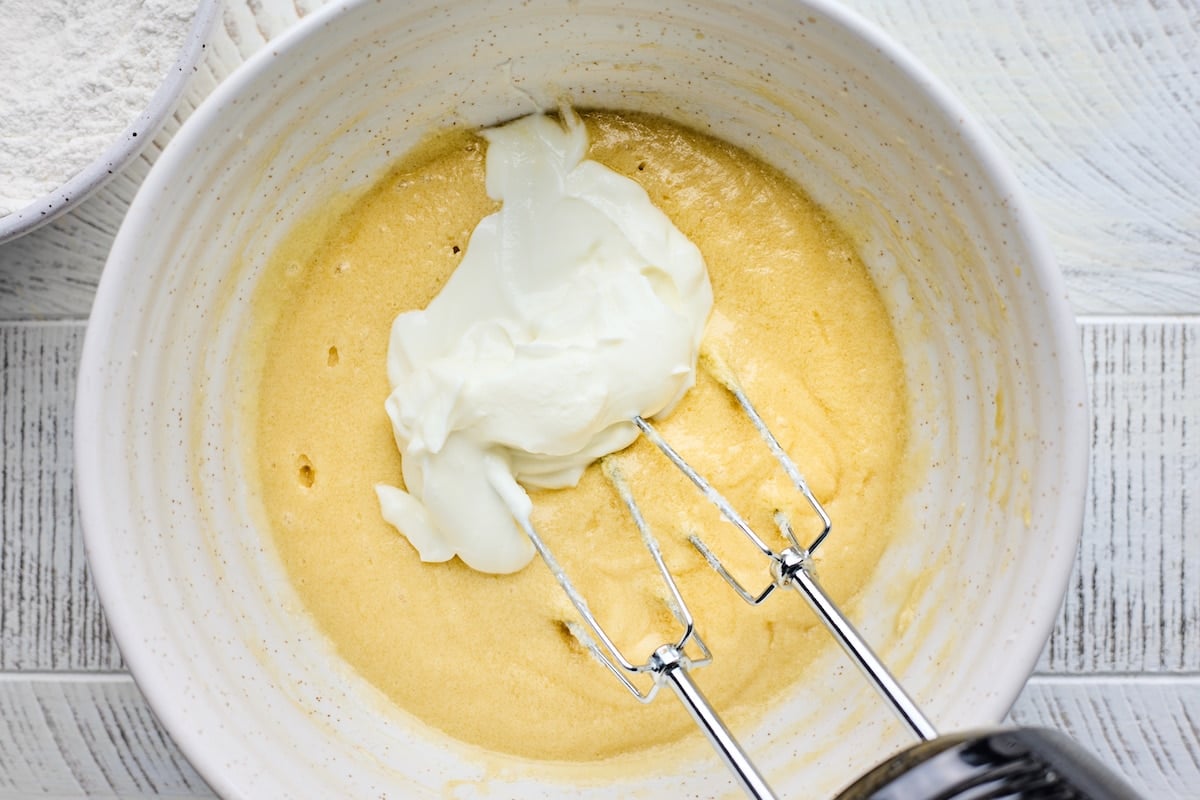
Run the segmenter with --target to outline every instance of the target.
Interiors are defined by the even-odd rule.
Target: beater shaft
[[[781,554],[780,568],[786,569],[788,562],[797,561],[797,566],[787,580],[808,602],[810,606],[875,689],[888,703],[900,719],[923,741],[929,741],[937,737],[937,730],[882,662],[821,586],[814,576],[804,565],[802,555],[789,547]]]
[[[747,796],[756,800],[774,800],[776,796],[728,729],[714,711],[686,669],[680,664],[670,661],[678,658],[680,654],[670,646],[663,646],[654,656],[662,665],[660,676],[666,680],[735,778]]]

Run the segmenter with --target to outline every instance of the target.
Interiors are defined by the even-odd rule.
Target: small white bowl
[[[1081,530],[1087,454],[1083,369],[1065,289],[1025,201],[984,134],[935,79],[879,31],[829,0],[780,0],[751,4],[698,1],[385,3],[362,0],[324,8],[301,22],[228,78],[185,124],[148,176],[117,238],[93,308],[80,371],[76,425],[78,493],[92,572],[124,656],[159,717],[204,778],[225,797],[580,797],[738,796],[711,752],[684,763],[545,764],[478,752],[428,730],[385,702],[338,660],[298,606],[260,520],[242,444],[251,439],[237,411],[254,387],[240,367],[253,290],[268,257],[291,225],[333,193],[363,185],[429,132],[451,125],[475,128],[566,100],[578,106],[653,111],[742,145],[792,176],[855,237],[895,322],[911,390],[913,453],[929,480],[910,500],[916,526],[899,534],[857,605],[859,627],[945,731],[1001,720],[1027,678],[1056,618]],[[909,739],[833,647],[805,685],[795,687],[742,742],[784,797],[828,796]]]
[[[182,49],[145,108],[106,149],[59,187],[48,194],[33,200],[23,207],[0,216],[0,243],[16,238],[37,228],[75,207],[128,165],[158,133],[168,117],[175,109],[190,77],[201,58],[210,33],[221,14],[222,0],[199,0]]]

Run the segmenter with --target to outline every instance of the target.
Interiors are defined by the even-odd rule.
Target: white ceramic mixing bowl
[[[533,763],[456,745],[403,716],[341,664],[300,610],[258,520],[242,444],[250,439],[238,409],[253,393],[253,377],[240,370],[252,291],[270,252],[293,223],[331,194],[361,186],[427,133],[448,126],[480,127],[565,100],[579,106],[654,111],[746,147],[793,177],[835,216],[857,242],[895,319],[912,393],[913,454],[929,478],[911,501],[915,529],[901,533],[856,608],[861,627],[938,724],[948,730],[1000,720],[1024,683],[1056,617],[1081,526],[1087,444],[1081,363],[1063,284],[1010,177],[964,110],[906,54],[861,19],[823,0],[728,3],[650,0],[545,2],[381,3],[366,0],[327,7],[303,21],[231,76],[187,122],[148,177],[114,245],[90,321],[79,381],[76,437],[82,518],[95,581],[126,660],[157,714],[204,777],[226,797],[576,797],[737,796],[717,760],[702,749],[686,764],[626,760],[588,767]],[[826,796],[908,740],[864,684],[832,648],[807,685],[798,687],[742,740],[784,797]]]

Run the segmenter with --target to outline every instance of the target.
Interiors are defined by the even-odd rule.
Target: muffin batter
[[[400,460],[382,404],[389,392],[385,366],[390,324],[399,312],[425,306],[453,271],[477,222],[497,207],[484,193],[484,142],[472,134],[451,133],[426,144],[359,199],[339,199],[292,234],[273,261],[256,299],[263,361],[255,443],[264,508],[280,556],[305,606],[345,659],[405,710],[456,738],[484,748],[539,759],[583,761],[674,743],[695,729],[680,705],[667,699],[641,706],[566,632],[573,611],[545,567],[536,561],[516,575],[483,575],[456,561],[430,565],[380,517],[374,484],[400,485]],[[716,299],[704,346],[728,362],[835,520],[819,561],[823,585],[843,603],[869,578],[893,528],[905,490],[906,394],[900,356],[883,303],[849,241],[791,182],[740,150],[651,116],[585,114],[592,143],[590,157],[636,180],[705,256]],[[747,584],[766,582],[765,562],[650,445],[641,441],[614,457],[634,489],[714,655],[714,664],[694,673],[699,685],[736,730],[799,678],[810,659],[832,641],[800,603],[781,600],[753,610],[741,602],[685,540],[698,531]],[[648,556],[613,490],[594,465],[575,489],[533,492],[534,522],[617,643],[637,659],[678,634]],[[696,385],[660,427],[667,439],[766,533],[775,508],[787,510],[803,541],[818,524],[722,388],[701,369]]]

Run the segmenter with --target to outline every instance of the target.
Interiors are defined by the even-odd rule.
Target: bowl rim
[[[109,322],[121,315],[128,287],[140,279],[125,268],[138,248],[139,218],[170,185],[168,175],[196,149],[223,109],[285,53],[304,45],[308,38],[340,16],[370,4],[376,0],[345,0],[324,5],[292,24],[226,76],[186,120],[152,168],[119,231],[100,280],[82,350],[75,411],[75,482],[86,553],[107,620],[132,676],[158,718],[203,779],[222,797],[241,797],[237,780],[189,727],[185,706],[156,675],[157,658],[138,636],[136,606],[122,581],[107,522],[104,476],[109,466],[91,408],[105,385]],[[801,5],[822,14],[889,57],[894,66],[944,115],[992,185],[1004,196],[1032,258],[1026,267],[1036,275],[1048,303],[1060,305],[1063,313],[1050,315],[1049,330],[1058,358],[1064,409],[1080,408],[1080,415],[1066,414],[1060,439],[1063,464],[1055,525],[1061,547],[1049,548],[1043,558],[1050,581],[1043,583],[1037,606],[1060,608],[1068,586],[1083,526],[1089,457],[1086,381],[1075,316],[1067,299],[1066,283],[1022,187],[986,129],[942,81],[878,25],[834,0],[802,0]],[[981,712],[1000,721],[1008,712],[1032,672],[1058,617],[1047,608],[1033,623],[1034,633],[1009,646],[1004,670],[1023,676],[1019,684],[1003,686],[984,700]]]
[[[190,78],[197,68],[207,48],[208,40],[217,20],[221,17],[222,0],[199,0],[182,47],[165,76],[152,95],[147,105],[105,149],[75,174],[50,192],[34,199],[22,207],[0,217],[0,244],[29,233],[76,207],[130,164],[158,134],[169,116],[175,111]]]

